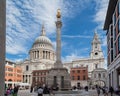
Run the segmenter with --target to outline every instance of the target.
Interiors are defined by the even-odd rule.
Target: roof
[[[107,30],[109,29],[109,26],[112,21],[112,16],[114,12],[115,8],[116,5],[118,0],[109,0],[109,5],[108,6],[107,13],[104,25],[104,28],[102,29]]]

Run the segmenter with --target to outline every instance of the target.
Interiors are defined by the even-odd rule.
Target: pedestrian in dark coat
[[[100,96],[100,87],[97,87],[97,92],[98,96]]]
[[[111,96],[113,96],[113,94],[114,90],[112,86],[109,88],[109,92],[111,93]]]

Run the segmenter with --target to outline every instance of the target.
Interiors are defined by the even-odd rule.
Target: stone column
[[[5,39],[6,33],[6,0],[0,0],[0,96],[4,96],[5,83],[4,79],[5,81],[5,41],[6,37]]]
[[[117,77],[118,79],[117,70],[115,68],[112,75],[113,75],[112,81],[113,79],[113,88],[116,89],[114,88],[118,87],[118,82]]]
[[[58,8],[57,17],[56,15],[57,19],[56,24],[57,31],[56,29],[57,33],[56,37],[57,36],[56,38],[58,39],[55,41],[57,42],[56,46],[57,44],[56,53],[56,59],[55,68],[62,68],[63,67],[61,61],[61,26],[62,28],[61,15],[60,10]]]

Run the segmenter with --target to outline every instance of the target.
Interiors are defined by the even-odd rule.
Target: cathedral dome
[[[44,36],[39,36],[38,39],[37,37],[34,43],[35,44],[39,44],[37,43],[41,44],[45,44],[52,45],[52,43],[50,39],[48,37]]]
[[[46,36],[44,26],[42,26],[41,35],[35,39],[35,42],[33,44],[32,49],[36,49],[40,48],[45,49],[53,50],[53,46],[51,40]]]

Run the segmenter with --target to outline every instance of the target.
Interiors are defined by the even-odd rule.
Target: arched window
[[[12,81],[12,79],[10,79],[7,81]]]

